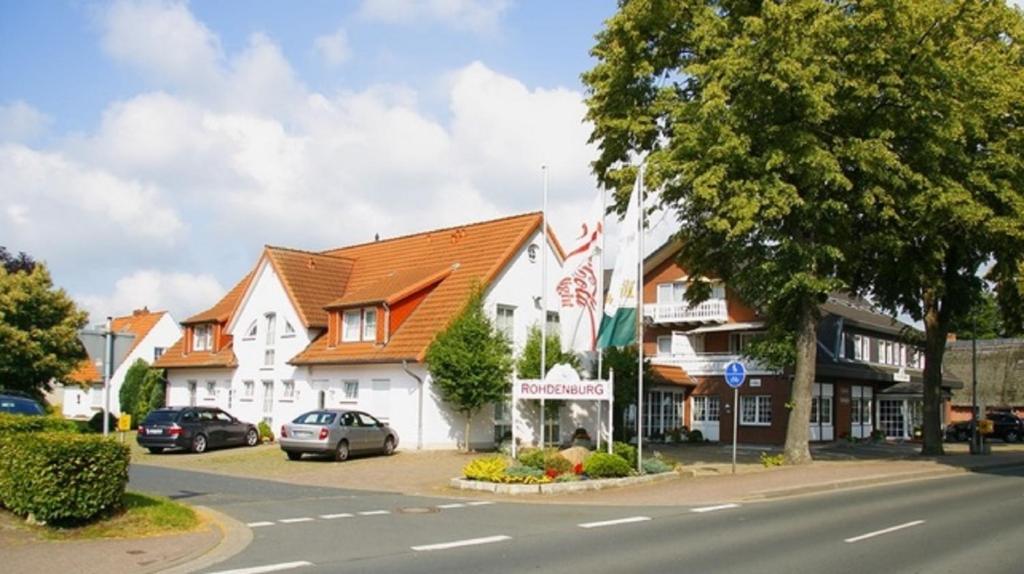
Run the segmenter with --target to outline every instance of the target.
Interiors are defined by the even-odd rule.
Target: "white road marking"
[[[291,569],[314,565],[310,562],[302,561],[281,563],[263,566],[237,569],[214,572],[213,574],[261,574],[265,573]]]
[[[479,506],[492,505],[495,503],[492,501],[473,501],[475,502],[471,502],[465,503],[469,506]]]
[[[650,521],[651,517],[641,516],[635,516],[626,518],[603,521],[577,524],[580,528],[594,528],[625,524]]]
[[[306,522],[310,522],[314,520],[313,518],[309,517],[302,517],[298,518],[281,519],[278,522],[285,524],[299,523]]]
[[[691,509],[691,512],[700,513],[712,512],[720,510],[730,509],[737,508],[741,505],[733,503],[728,503],[730,504],[725,504],[713,506],[696,508]]]
[[[259,522],[255,522],[247,523],[248,528],[249,527],[259,527],[272,526],[276,523],[269,521],[263,521]]]
[[[338,513],[334,514],[328,514],[320,515],[320,518],[329,520],[332,519],[340,518],[353,517],[353,514],[349,513]]]
[[[373,511],[369,511],[357,512],[361,516],[368,516],[385,515],[390,514],[390,511],[384,510],[375,510]]]
[[[511,540],[511,536],[501,535],[463,540],[444,543],[416,546],[410,548],[414,551],[431,551],[448,549],[475,545],[479,545]]]
[[[437,508],[442,509],[447,509],[462,508],[466,506],[465,504],[461,503],[449,503],[451,504],[447,504],[437,505]]]
[[[844,542],[849,543],[855,543],[867,539],[904,529],[923,524],[925,520],[917,520],[915,521],[909,522],[884,529],[845,539]]]

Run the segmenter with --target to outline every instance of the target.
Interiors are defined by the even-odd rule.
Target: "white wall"
[[[109,409],[115,416],[120,414],[119,393],[128,370],[139,358],[150,364],[154,363],[154,350],[159,347],[166,350],[176,342],[181,335],[181,328],[169,313],[164,313],[161,318],[117,368],[111,376],[109,396]],[[89,418],[102,408],[93,406],[96,393],[102,393],[102,386],[97,386],[85,391],[76,385],[65,386],[63,409],[64,417],[75,418]],[[94,404],[103,405],[100,400]]]

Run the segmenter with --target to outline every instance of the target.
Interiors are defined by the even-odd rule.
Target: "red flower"
[[[556,478],[559,474],[557,470],[553,469],[547,469],[545,473],[547,477],[548,477],[552,479]]]
[[[573,470],[574,474],[579,475],[583,474],[583,464],[581,463],[577,463],[573,468]]]

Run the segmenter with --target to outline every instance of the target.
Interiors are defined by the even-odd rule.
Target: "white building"
[[[542,248],[541,214],[534,213],[319,252],[266,247],[252,271],[212,308],[184,321],[185,333],[155,365],[167,369],[168,405],[216,405],[247,421],[267,421],[274,430],[304,411],[320,408],[350,408],[367,411],[397,429],[404,448],[454,448],[464,442],[464,419],[438,397],[423,358],[432,339],[463,308],[476,284],[484,289],[485,307],[500,328],[510,336],[517,353],[524,346],[529,326],[543,323],[541,284]],[[469,439],[473,447],[489,447],[510,428],[507,409],[495,404],[475,415]],[[560,440],[567,441],[577,426],[596,433],[595,406],[569,404],[549,427]],[[556,301],[555,285],[564,257],[556,238],[549,233],[548,254],[549,301]],[[533,443],[539,416],[525,401],[518,407],[519,435],[526,444]],[[548,320],[556,323],[559,313],[549,310]]]
[[[118,364],[112,374],[109,394],[111,411],[115,416],[120,414],[118,395],[128,370],[139,358],[152,365],[181,335],[181,328],[167,311],[151,312],[147,309],[134,310],[132,315],[112,318],[111,329],[115,334],[132,338],[123,361]],[[103,408],[103,377],[97,365],[102,365],[101,357],[90,357],[82,361],[69,378],[74,384],[64,385],[62,411],[67,418],[88,419]]]

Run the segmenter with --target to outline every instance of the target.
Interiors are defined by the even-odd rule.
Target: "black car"
[[[138,444],[155,454],[169,448],[184,448],[196,453],[203,453],[209,448],[228,446],[254,446],[259,444],[259,433],[255,425],[241,421],[221,409],[208,407],[170,407],[152,411],[138,428],[137,439]]]
[[[12,414],[35,415],[44,415],[45,411],[42,405],[27,394],[17,391],[11,391],[0,389],[0,412]]]
[[[1020,442],[1024,436],[1024,422],[1019,417],[1007,412],[998,412],[986,414],[986,419],[992,422],[993,430],[991,434],[987,435],[1002,439],[1005,442]],[[947,440],[968,441],[971,436],[971,421],[961,421],[948,426],[946,430]]]

